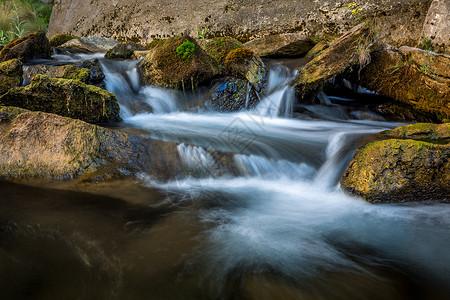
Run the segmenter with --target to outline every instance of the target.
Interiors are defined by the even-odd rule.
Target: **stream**
[[[178,154],[189,173],[162,183],[145,173],[136,174],[138,182],[88,184],[69,188],[67,183],[53,185],[0,182],[2,210],[0,214],[0,277],[12,279],[0,282],[0,298],[5,299],[406,299],[447,299],[450,294],[450,206],[444,203],[372,204],[344,193],[339,186],[339,180],[361,140],[381,131],[394,128],[402,124],[385,121],[359,120],[337,114],[341,107],[332,104],[305,107],[309,114],[294,113],[294,91],[288,86],[296,73],[280,63],[272,62],[267,84],[267,93],[256,107],[237,112],[219,112],[211,108],[208,90],[192,93],[140,86],[135,61],[117,61],[101,59],[107,89],[118,96],[124,129],[132,129],[156,139],[177,143]],[[91,58],[59,55],[59,61]]]

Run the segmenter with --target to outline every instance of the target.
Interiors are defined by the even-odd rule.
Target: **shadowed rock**
[[[315,43],[309,38],[305,35],[296,33],[284,33],[286,34],[271,35],[260,38],[255,39],[248,42],[244,44],[245,47],[250,49],[258,55],[262,57],[271,57],[275,58],[292,57],[298,57],[303,56],[313,47]]]
[[[38,31],[38,32],[30,34],[19,39],[15,39],[5,46],[0,52],[0,61],[5,61],[16,58],[20,60],[25,63],[38,58],[51,59],[51,47],[48,39],[43,31]]]

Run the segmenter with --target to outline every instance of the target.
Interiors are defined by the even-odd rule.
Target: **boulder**
[[[296,57],[300,57],[305,55],[315,44],[310,38],[305,35],[297,33],[286,33],[280,34],[266,36],[261,38],[254,39],[244,44],[245,47],[253,51],[258,55],[262,57],[283,58]]]
[[[73,39],[81,38],[79,36],[67,34],[57,34],[50,39],[50,45],[53,47],[58,47],[67,42]]]
[[[134,51],[143,51],[147,50],[147,47],[136,43],[127,43],[125,44],[118,44],[113,47],[113,48],[108,50],[105,55],[105,58],[110,59],[118,58],[127,59],[132,57],[134,53]]]
[[[87,85],[77,80],[61,79],[50,78],[44,75],[37,74],[33,79],[29,86],[10,89],[7,93],[0,97],[0,105],[21,107],[35,111],[41,111],[48,112],[93,123],[102,122],[114,122],[121,121],[119,114],[120,109],[115,95],[107,91],[91,85]]]
[[[352,17],[348,6],[353,0],[336,0],[320,1],[302,0],[242,1],[220,0],[191,0],[187,1],[169,0],[154,0],[150,2],[145,0],[125,1],[98,0],[94,1],[76,0],[58,0],[53,7],[49,28],[50,36],[60,33],[68,33],[83,36],[93,35],[108,36],[120,40],[131,40],[147,43],[156,38],[163,38],[181,34],[197,37],[197,29],[203,29],[209,25],[207,36],[230,36],[242,42],[272,34],[295,32],[309,36],[315,36],[340,35],[352,27],[358,20]],[[375,1],[359,1],[363,16],[374,21],[384,42],[398,46],[405,45],[414,46],[421,37],[423,24],[432,0],[377,0]]]
[[[228,78],[222,79],[213,86],[212,89],[211,103],[214,108],[219,111],[229,112],[242,110],[252,108],[259,102],[258,93],[262,91],[255,91],[254,86],[250,84],[247,80],[230,77]]]
[[[437,51],[446,53],[450,53],[450,28],[449,24],[450,16],[450,0],[433,0],[426,16],[423,27],[422,33],[420,38],[422,43],[424,39],[428,39],[431,46]]]
[[[249,49],[245,48],[239,48],[229,52],[225,59],[224,63],[225,69],[225,75],[232,76],[237,78],[246,79],[251,85],[261,85],[265,82],[266,78],[266,73],[265,66],[263,62],[259,56]]]
[[[60,44],[60,48],[81,50],[94,53],[99,52],[106,52],[114,47],[120,43],[114,39],[110,38],[100,37],[94,36],[90,36],[83,38],[72,39],[61,45]]]
[[[368,144],[357,151],[348,169],[341,179],[341,186],[345,191],[362,197],[371,202],[402,202],[422,200],[429,200],[448,201],[450,188],[450,138],[450,124],[420,124],[402,126],[391,131],[383,133],[385,140],[377,141]]]
[[[95,60],[87,60],[75,63],[74,65],[80,68],[85,68],[90,70],[90,75],[89,84],[95,85],[100,87],[102,88],[104,87],[104,83],[105,75],[98,59],[93,59]]]
[[[89,85],[92,75],[90,70],[86,68],[81,68],[74,65],[63,65],[59,66],[47,65],[40,65],[34,65],[28,66],[24,71],[24,82],[26,85],[30,83],[34,77],[38,74],[45,75],[52,78],[60,78],[77,80]]]
[[[361,24],[356,26],[339,38],[334,41],[312,60],[300,69],[298,74],[293,83],[296,88],[296,92],[299,97],[323,87],[323,85],[336,76],[341,75],[362,69],[367,63],[373,46],[374,34],[372,30],[364,24]]]
[[[218,62],[207,54],[197,43],[194,39],[186,36],[169,38],[158,45],[138,64],[138,70],[143,84],[188,90],[194,89],[199,85],[209,83],[213,77],[217,76],[220,72]]]
[[[43,31],[39,31],[34,33],[30,34],[19,39],[15,39],[5,46],[0,52],[0,61],[5,61],[13,59],[18,59],[25,63],[35,59],[43,58],[44,59],[51,59],[51,47],[48,39]]]
[[[433,116],[435,122],[447,122],[450,118],[450,67],[450,56],[436,53],[415,48],[405,47],[397,48],[387,44],[382,44],[371,54],[371,62],[361,73],[361,85],[380,94],[394,99],[400,102],[411,105],[414,109],[426,112]]]
[[[9,114],[10,121],[4,122],[0,121],[0,178],[8,178],[15,179],[37,177],[49,179],[64,179],[79,178],[85,180],[102,180],[115,179],[132,176],[138,172],[144,172],[157,179],[166,180],[175,175],[180,165],[176,145],[152,140],[146,137],[109,129],[86,123],[82,121],[42,112],[35,112],[13,107],[0,107],[0,113]]]
[[[223,66],[226,58],[230,51],[240,48],[244,47],[244,45],[235,39],[228,37],[217,37],[212,39],[208,39],[198,40],[199,45],[204,49],[206,53],[218,61],[221,66]]]
[[[10,88],[17,87],[22,85],[22,75],[23,71],[22,64],[19,59],[13,59],[8,61],[0,63],[0,95],[6,93]]]

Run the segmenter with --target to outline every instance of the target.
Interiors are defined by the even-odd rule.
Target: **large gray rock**
[[[121,43],[111,38],[100,37],[94,36],[90,36],[85,38],[72,39],[58,47],[63,48],[81,50],[89,52],[106,52]]]
[[[197,29],[203,29],[209,25],[206,36],[231,36],[243,42],[271,34],[295,32],[309,36],[335,34],[340,34],[352,27],[356,21],[347,6],[355,0],[338,0],[322,1],[300,0],[296,1],[284,0],[256,0],[248,1],[226,0],[190,0],[186,1],[170,0],[151,0],[121,1],[99,0],[95,1],[73,0],[55,0],[49,27],[49,36],[59,33],[69,33],[81,36],[95,35],[112,37],[119,40],[149,42],[155,38],[186,34],[197,37]],[[375,18],[383,40],[396,46],[416,44],[420,37],[424,20],[432,0],[372,0],[361,4],[363,14]]]
[[[443,52],[450,52],[450,0],[434,0],[431,5],[427,15],[424,23],[422,36],[426,38],[431,40],[431,45],[437,50]]]

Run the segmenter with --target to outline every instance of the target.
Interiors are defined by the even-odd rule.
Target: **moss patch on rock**
[[[13,88],[7,93],[0,97],[0,105],[16,106],[36,111],[41,111],[53,113],[63,116],[80,119],[85,121],[94,123],[101,122],[113,122],[120,121],[119,111],[120,109],[115,95],[109,92],[92,85],[87,85],[77,80],[61,79],[50,78],[44,75],[37,74],[29,86]]]
[[[35,177],[41,177],[51,179],[68,179],[80,177],[85,179],[102,180],[122,178],[131,176],[137,172],[145,172],[161,180],[166,180],[176,174],[180,163],[175,144],[154,141],[147,138],[86,123],[82,121],[47,113],[30,111],[14,107],[0,107],[0,112],[9,113],[10,121],[5,123],[0,122],[0,178],[11,178],[15,179]]]
[[[372,142],[361,148],[357,151],[348,169],[341,179],[341,185],[343,189],[353,194],[358,195],[371,202],[400,202],[426,200],[435,200],[444,201],[448,200],[450,187],[450,151],[449,138],[450,124],[415,124],[400,127],[383,133],[386,138],[395,137],[396,138]]]
[[[138,65],[138,69],[144,84],[149,85],[153,85],[186,90],[194,89],[199,85],[208,83],[212,78],[220,73],[218,62],[207,54],[197,43],[194,39],[187,36],[175,37],[166,40],[158,44]],[[177,49],[185,42],[193,43],[194,47],[192,55],[184,59],[177,53]]]
[[[249,82],[254,85],[260,85],[265,81],[266,77],[266,73],[265,66],[260,57],[256,55],[252,50],[245,48],[241,48],[230,51],[225,60],[224,64],[225,66],[225,73],[226,75],[238,78],[245,79]]]
[[[17,59],[13,59],[5,62],[0,63],[0,95],[6,93],[10,88],[21,86],[22,82],[23,64]]]
[[[19,39],[15,39],[1,49],[0,54],[0,61],[5,61],[17,58],[23,62],[28,62],[34,59],[40,58],[49,59],[51,58],[51,47],[48,39],[43,31],[39,31],[34,33],[30,34]]]
[[[72,39],[80,38],[79,36],[67,34],[57,34],[50,39],[50,45],[53,47],[58,47]]]
[[[209,55],[218,61],[221,66],[225,65],[225,59],[230,52],[230,51],[244,47],[244,45],[235,39],[230,37],[217,37],[212,39],[206,40],[200,40],[198,41],[201,46],[206,52]]]
[[[86,68],[81,68],[74,65],[64,65],[60,66],[44,65],[33,65],[29,66],[25,72],[25,84],[29,84],[34,77],[38,74],[45,75],[52,78],[60,78],[77,80],[86,84],[90,83],[92,75],[90,70]]]

